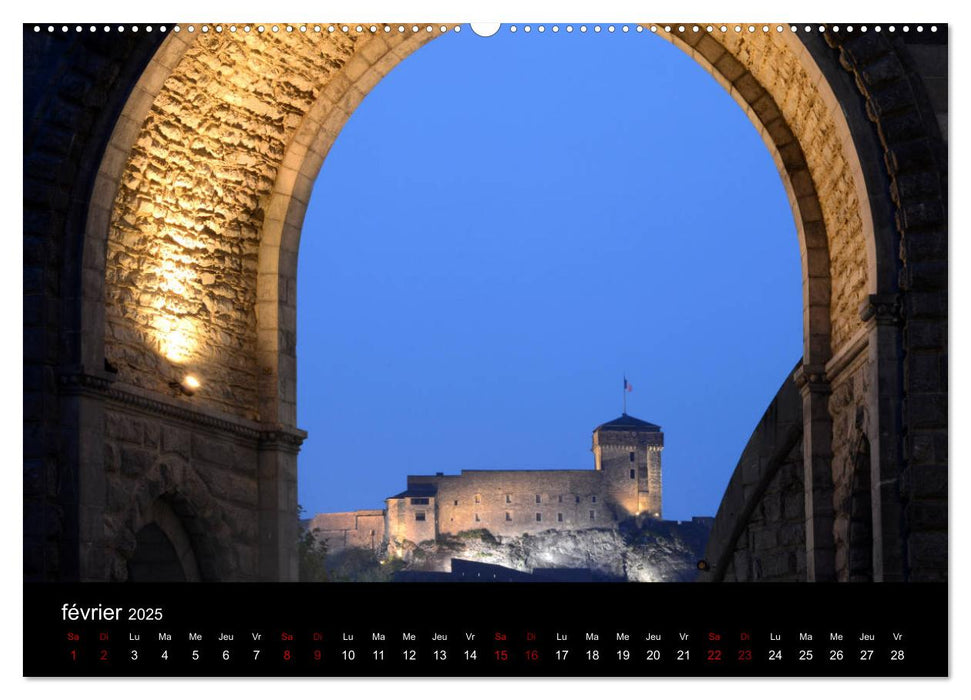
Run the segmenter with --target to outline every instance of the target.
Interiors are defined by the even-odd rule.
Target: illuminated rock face
[[[697,562],[701,560],[709,524],[705,521],[678,523],[643,518],[627,521],[623,530],[617,528],[564,531],[551,530],[513,537],[494,537],[479,530],[444,537],[437,541],[410,545],[402,550],[406,570],[451,572],[451,559],[462,559],[478,563],[498,565],[524,572],[531,572],[536,569],[585,569],[614,578],[638,582],[693,581],[698,575]]]

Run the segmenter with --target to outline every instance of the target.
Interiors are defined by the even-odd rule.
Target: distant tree
[[[297,544],[298,552],[299,580],[303,582],[326,582],[328,579],[326,567],[327,548],[325,540],[318,537],[319,530],[308,528],[300,532]],[[302,515],[304,511],[303,507],[298,505],[298,514]]]
[[[403,563],[399,560],[379,560],[377,554],[373,550],[362,548],[348,548],[342,551],[327,556],[327,567],[329,580],[336,581],[369,582],[381,582],[390,581],[394,573],[403,567]]]

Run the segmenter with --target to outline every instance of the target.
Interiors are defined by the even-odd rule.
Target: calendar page
[[[948,23],[651,22],[647,12],[603,22],[374,21],[321,16],[278,16],[279,22],[23,23],[24,551],[24,668],[27,677],[491,677],[948,677]]]

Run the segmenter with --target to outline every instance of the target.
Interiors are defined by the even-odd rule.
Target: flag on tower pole
[[[625,374],[623,380],[624,384],[623,403],[623,414],[626,415],[626,402],[627,398],[626,394],[632,391],[632,387],[626,378]]]

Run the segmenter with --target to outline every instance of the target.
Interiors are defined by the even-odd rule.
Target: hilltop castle
[[[625,518],[642,515],[660,520],[662,512],[661,452],[664,440],[660,427],[626,414],[593,430],[594,469],[561,470],[463,470],[457,475],[408,475],[406,490],[386,499],[386,509],[316,514],[309,525],[333,552],[351,547],[386,548],[394,555],[396,546],[407,541],[416,543],[464,531],[485,529],[498,536],[514,536],[553,529],[566,530],[613,527]]]

